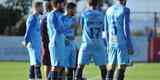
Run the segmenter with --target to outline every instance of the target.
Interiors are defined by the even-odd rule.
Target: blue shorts
[[[60,37],[60,38],[56,40],[55,45],[56,46],[51,46],[49,45],[50,56],[51,62],[51,66],[56,67],[65,67],[66,66],[65,59],[65,46],[63,38]]]
[[[94,61],[96,65],[106,65],[107,63],[107,56],[105,51],[105,47],[103,41],[95,41],[97,42],[87,44],[87,43],[84,42],[81,44],[78,56],[78,64],[85,65],[85,64],[89,64],[91,61],[92,59]]]
[[[29,53],[30,65],[41,65],[41,49],[39,48],[27,48],[27,49]]]
[[[76,45],[74,41],[70,41],[69,44],[68,44],[64,47],[66,47],[65,53],[65,57],[67,65],[66,66],[70,68],[75,68],[76,66],[76,61],[77,53],[77,49]]]
[[[109,47],[108,50],[108,64],[112,65],[113,64],[119,64],[117,65],[125,64],[129,64],[129,57],[127,48],[124,48],[120,47],[122,48],[114,47]]]

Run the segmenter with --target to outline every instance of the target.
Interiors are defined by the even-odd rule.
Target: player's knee
[[[115,70],[116,65],[107,65],[107,69],[108,71],[113,70]]]
[[[83,69],[85,65],[78,64],[77,69]]]
[[[127,66],[128,65],[118,65],[118,69],[123,70],[125,70]]]
[[[52,66],[51,71],[60,72],[62,71],[62,68],[58,67],[53,67]]]

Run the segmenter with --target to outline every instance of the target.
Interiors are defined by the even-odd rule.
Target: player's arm
[[[47,14],[47,25],[48,35],[50,39],[53,35],[54,28],[54,24],[52,20],[53,20],[53,16],[51,14],[51,12],[48,16]]]
[[[106,13],[104,20],[104,35],[103,33],[105,41],[105,45],[107,46],[109,40],[108,37],[109,39],[108,28],[108,23],[107,19],[107,15]]]
[[[82,32],[84,25],[84,15],[81,15],[80,19],[79,20],[80,26],[79,24],[79,29],[81,33],[79,34],[82,34]]]
[[[133,48],[131,39],[130,28],[130,9],[127,8],[126,12],[125,13],[125,20],[124,18],[125,24],[125,30],[127,42],[128,50],[129,50],[129,54],[133,54]]]
[[[26,32],[24,38],[24,40],[22,44],[26,47],[31,40],[31,35],[32,37],[31,33],[32,29],[35,25],[35,23],[34,16],[30,16],[27,20],[26,25]]]

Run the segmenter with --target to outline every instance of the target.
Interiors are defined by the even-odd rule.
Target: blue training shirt
[[[39,47],[40,45],[41,39],[40,24],[40,19],[39,15],[35,15],[37,14],[29,16],[26,22],[26,31],[24,39],[26,43],[30,43],[29,42],[32,44],[32,47]]]
[[[74,40],[76,35],[75,34],[78,21],[77,20],[75,16],[69,16],[65,15],[61,17],[62,22],[64,26],[64,31],[65,37],[69,40]]]
[[[109,37],[108,41],[109,45],[113,47],[130,47],[128,46],[132,47],[130,36],[130,30],[129,26],[130,16],[129,18],[130,14],[130,9],[120,4],[116,4],[114,5],[107,10],[105,18],[105,29],[107,33],[108,39]]]
[[[82,41],[88,43],[92,43],[94,39],[95,42],[95,40],[99,40],[103,39],[102,37],[102,33],[104,29],[104,15],[103,11],[97,9],[95,10],[88,10],[84,12],[83,13],[81,16],[80,24],[81,24],[83,30],[82,35]]]
[[[59,42],[62,42],[63,44],[64,36],[63,38],[64,32],[64,28],[63,30],[64,27],[60,18],[61,18],[63,14],[64,13],[58,10],[54,10],[50,12],[47,17],[47,26],[49,38],[49,42],[50,40],[49,45],[51,47],[53,47],[57,44],[55,43],[59,44]]]

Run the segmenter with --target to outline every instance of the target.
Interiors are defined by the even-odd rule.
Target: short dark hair
[[[76,7],[76,4],[72,2],[71,2],[67,4],[67,9],[72,9]]]
[[[52,0],[52,4],[53,6],[57,6],[58,3],[64,3],[66,1],[64,0]]]
[[[96,8],[98,5],[98,0],[88,0],[89,6],[93,6],[91,7]]]
[[[32,3],[32,7],[38,7],[43,5],[43,3],[44,2],[36,1]]]
[[[47,11],[51,11],[53,9],[52,6],[51,1],[47,1],[44,3],[44,7]]]

